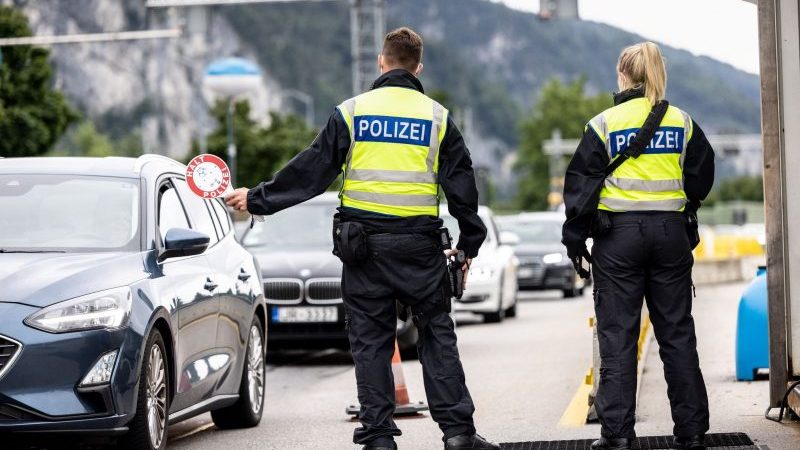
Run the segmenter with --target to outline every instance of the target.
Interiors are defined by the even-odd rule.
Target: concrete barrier
[[[720,259],[700,259],[695,261],[692,277],[695,285],[701,285],[749,280],[754,276],[759,266],[765,264],[765,258],[761,256],[751,256],[747,257],[740,257]]]

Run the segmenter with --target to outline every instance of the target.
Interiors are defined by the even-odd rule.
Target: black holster
[[[366,261],[369,255],[366,229],[362,223],[350,221],[342,221],[338,214],[334,216],[333,225],[333,241],[334,245],[333,254],[337,256],[344,264],[351,265],[359,265]]]
[[[686,227],[688,239],[689,239],[690,247],[693,251],[700,243],[699,227],[699,223],[696,211],[687,208],[684,214],[686,221]]]
[[[603,236],[611,232],[613,225],[610,216],[608,212],[603,210],[597,210],[591,224],[590,236],[594,238]]]

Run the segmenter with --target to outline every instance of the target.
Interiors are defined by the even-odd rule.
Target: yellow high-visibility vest
[[[337,107],[349,129],[351,142],[344,169],[344,181],[340,194],[341,206],[393,216],[438,216],[439,200],[438,173],[439,146],[445,135],[448,111],[444,107],[420,92],[413,89],[398,87],[382,87],[347,100]]]
[[[693,132],[690,115],[675,107],[669,106],[661,125],[645,151],[638,157],[627,160],[606,179],[600,194],[599,209],[616,212],[639,211],[683,211],[688,200],[684,191],[683,165],[686,153],[686,148]],[[651,104],[647,98],[636,98],[606,110],[591,120],[587,126],[593,130],[605,145],[610,160],[612,160],[632,142],[651,110]]]

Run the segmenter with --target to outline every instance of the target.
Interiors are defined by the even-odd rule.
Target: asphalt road
[[[593,424],[569,428],[559,426],[559,422],[591,364],[591,331],[587,320],[592,314],[592,297],[587,293],[583,298],[564,300],[559,295],[538,294],[522,296],[517,318],[498,324],[485,325],[471,316],[459,316],[459,344],[468,384],[477,407],[476,422],[480,434],[499,442],[595,438],[599,433],[599,425]],[[207,414],[170,428],[169,450],[289,450],[310,449],[331,450],[359,448],[350,443],[355,424],[345,413],[345,407],[356,401],[354,372],[348,353],[328,351],[279,354],[268,367],[265,415],[259,427],[245,430],[227,431],[217,430]],[[741,383],[734,380],[733,342],[736,325],[736,308],[743,284],[698,287],[694,310],[697,327],[700,357],[710,397],[713,432],[747,432],[759,444],[768,445],[771,450],[800,449],[800,423],[775,424],[762,418],[769,397],[767,381]],[[641,383],[637,416],[637,430],[640,435],[669,435],[672,427],[657,345],[653,339],[648,349]],[[418,418],[399,419],[398,424],[405,434],[396,440],[400,449],[426,450],[442,448],[439,429],[426,413]],[[402,363],[412,400],[424,400],[420,364],[414,360]],[[70,443],[47,446],[47,450],[73,448]]]

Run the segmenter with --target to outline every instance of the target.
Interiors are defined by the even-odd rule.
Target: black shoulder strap
[[[653,138],[661,123],[667,111],[669,104],[666,100],[662,100],[653,107],[643,125],[631,144],[617,155],[604,170],[606,178],[613,173],[617,168],[630,158],[637,158],[642,154]]]

